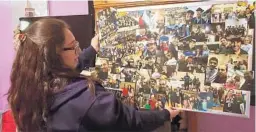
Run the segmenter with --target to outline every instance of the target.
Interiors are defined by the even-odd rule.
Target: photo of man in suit
[[[205,85],[209,85],[214,82],[218,74],[218,68],[217,70],[218,63],[218,59],[215,57],[211,57],[209,60],[209,65],[206,69],[205,84]]]
[[[196,17],[193,18],[192,21],[193,24],[205,24],[206,23],[204,19],[202,17],[202,13],[204,10],[203,9],[199,7],[196,11]]]

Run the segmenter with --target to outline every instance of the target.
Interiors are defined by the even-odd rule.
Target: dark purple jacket
[[[119,131],[117,132],[131,131],[136,132],[140,131],[147,132],[154,130],[164,124],[164,122],[170,120],[170,114],[167,110],[159,111],[139,111],[131,107],[125,105],[120,102],[113,94],[108,92],[99,84],[95,82],[95,88],[96,92],[94,96],[88,88],[85,79],[81,78],[68,85],[60,92],[55,94],[55,99],[53,104],[51,107],[47,121],[47,131],[50,132],[96,132],[100,131],[109,132]],[[90,47],[86,49],[85,48],[84,53],[96,53],[92,47]]]

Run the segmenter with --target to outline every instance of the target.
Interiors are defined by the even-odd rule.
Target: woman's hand
[[[170,113],[170,119],[172,119],[178,115],[181,111],[176,109],[170,108],[166,108]]]
[[[97,34],[92,38],[91,42],[91,46],[97,51],[95,52],[98,52],[100,47],[99,44],[99,35]]]

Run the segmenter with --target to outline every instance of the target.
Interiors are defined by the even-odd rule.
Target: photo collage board
[[[248,3],[234,3],[218,4],[197,4],[192,4],[153,6],[141,8],[120,9],[110,8],[98,12],[97,24],[99,29],[100,43],[101,48],[96,60],[96,67],[97,77],[102,80],[104,87],[110,91],[112,91],[125,103],[136,107],[139,109],[162,109],[166,107],[172,107],[184,110],[245,117],[249,117],[250,101],[251,91],[255,91],[254,78],[254,73],[252,63],[254,42],[255,15],[254,17],[255,2]]]

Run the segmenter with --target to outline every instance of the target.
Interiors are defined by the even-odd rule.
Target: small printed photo
[[[211,19],[212,23],[223,23],[227,20],[225,19],[235,19],[237,18],[236,13],[237,4],[236,3],[233,3],[229,4],[217,4],[212,6],[211,13]]]
[[[109,75],[110,68],[109,66],[109,62],[108,58],[97,58],[96,62],[95,66],[96,64],[96,69],[98,76],[99,79],[103,80],[107,80]]]
[[[170,92],[168,92],[168,97],[169,101],[168,99],[169,105],[169,106],[174,107],[181,107],[181,96],[180,98],[181,94],[181,89],[182,91],[181,87],[171,87],[170,90]]]
[[[177,69],[178,72],[188,72],[193,73],[196,67],[196,63],[198,63],[194,60],[196,60],[194,56],[190,55],[186,56],[187,55],[184,55],[184,53],[179,53],[179,59],[177,61],[178,66]],[[185,53],[186,54],[188,54],[188,52]],[[191,53],[193,53],[192,51]]]
[[[225,22],[225,30],[226,36],[230,38],[243,37],[246,33],[248,25],[248,22],[246,18],[241,18],[243,19],[227,19]]]
[[[169,102],[169,100],[168,95],[164,94],[156,94],[155,97],[157,101],[156,105],[156,109],[162,109],[160,110],[167,108],[169,108],[170,107]]]
[[[122,67],[129,68],[137,68],[137,62],[136,58],[130,56],[126,56],[128,57],[124,57],[122,60],[122,64],[123,63]]]
[[[210,36],[212,36],[207,38],[209,38],[209,42],[219,42],[221,37],[225,35],[226,31],[225,33],[225,23],[212,23],[210,26]]]
[[[118,16],[117,19],[118,27],[119,29],[126,28],[133,28],[131,27],[137,28],[138,24],[138,21],[134,18],[131,16],[130,16],[128,12],[122,11],[124,12],[118,12],[117,15]]]
[[[125,40],[129,42],[129,41],[134,42],[136,42],[136,29],[131,29],[133,28],[130,29],[125,31]]]
[[[248,103],[248,99],[249,93],[246,91],[237,90],[231,89],[226,89],[224,93],[223,104],[222,103],[223,107],[223,112],[233,113],[238,114],[246,114],[248,110],[247,110],[248,108],[246,107]]]
[[[207,41],[207,37],[206,34],[209,34],[211,32],[210,27],[209,25],[203,24],[197,24],[195,25],[192,26],[191,36],[193,40],[194,38],[195,42],[203,42]]]
[[[164,52],[164,51],[168,51],[169,49],[169,37],[165,35],[161,36],[160,35],[159,42],[160,50]]]
[[[232,73],[237,72],[239,72],[243,73],[247,71],[249,66],[248,59],[248,55],[242,55],[238,56],[234,55],[229,55],[227,62],[226,60],[227,68],[229,73],[229,77]]]
[[[175,37],[181,39],[186,37],[190,35],[191,33],[190,31],[191,27],[190,25],[186,25],[185,21],[184,23],[183,21],[183,25],[180,25],[176,24],[178,25],[173,25],[165,26],[165,34],[171,37]]]
[[[104,48],[100,48],[100,52],[101,51],[98,55],[98,57],[103,58],[108,58],[111,62],[112,56],[111,51],[113,51],[114,47],[114,46],[104,46]]]
[[[158,32],[159,34],[163,34],[164,30],[165,21],[164,14],[164,10],[140,10],[142,11],[138,11],[139,16],[138,14],[137,20],[139,24],[139,28],[142,29],[146,29],[146,28],[151,31]]]
[[[212,88],[211,91],[204,92],[200,92],[198,96],[200,100],[201,104],[201,106],[198,106],[198,110],[203,111],[208,111],[208,110],[213,108],[214,104],[213,95]]]
[[[204,74],[199,73],[195,73],[191,74],[193,73],[182,72],[178,72],[174,77],[169,80],[169,86],[179,88],[183,90],[194,91],[199,91],[197,92],[201,91],[202,88],[204,84]]]
[[[242,38],[242,37],[237,38],[233,38],[231,39],[226,37],[222,37],[221,39],[220,37],[220,42],[219,47],[216,51],[215,53],[218,54],[227,54],[225,55],[232,54],[240,55],[242,54],[246,54],[250,53],[251,47],[253,47],[249,44],[241,44],[243,43]]]
[[[216,105],[211,109],[215,110],[219,110],[222,111],[223,109],[224,108],[220,105],[223,104],[224,100],[223,101],[225,91],[226,89],[224,85],[219,83],[212,83],[210,87],[205,87],[205,90],[208,91],[212,92],[213,94],[214,105]]]
[[[232,73],[232,76],[228,76],[227,81],[224,86],[225,88],[230,89],[235,89],[239,90],[252,91],[254,87],[253,85],[254,85],[253,79],[254,80],[253,74],[255,74],[251,71],[246,71],[244,72],[238,72]]]
[[[227,82],[227,78],[235,73],[235,71],[242,74],[246,71],[248,66],[247,59],[248,56],[244,55],[239,56],[235,55],[224,55],[210,54],[208,62],[208,65],[206,69],[205,78],[205,85],[209,85],[212,83],[219,83],[224,84]]]
[[[135,95],[136,85],[135,83],[125,82],[120,82],[119,89],[120,91],[121,89],[121,101],[125,104],[129,106],[132,106],[133,107],[137,105],[135,99]]]
[[[210,85],[212,83],[216,83],[225,84],[227,81],[227,71],[226,66],[224,66],[222,65],[215,69],[212,69],[212,66],[207,67],[206,72],[205,86],[206,85]],[[213,59],[212,59],[210,63],[213,63]]]
[[[189,22],[188,25],[191,21],[191,24],[210,24],[211,22],[211,5],[205,5],[203,6],[199,6],[201,7],[196,6],[192,6],[188,7],[186,15],[186,21]]]
[[[128,82],[136,82],[136,80],[137,70],[133,68],[122,68],[121,73],[121,81]]]
[[[198,93],[197,92],[189,91],[182,90],[180,93],[180,104],[179,106],[184,109],[190,109],[188,110],[197,109],[198,105],[197,107],[198,104],[196,104],[196,100],[198,96]]]
[[[139,93],[137,94],[139,95],[135,96],[135,100],[137,100],[139,108],[150,109],[151,109],[151,107],[149,103],[150,98],[150,94]]]
[[[100,40],[105,39],[111,34],[117,31],[118,27],[117,22],[117,13],[116,9],[112,8],[109,8],[102,10],[98,12],[98,25],[100,28],[99,34],[100,38]]]
[[[186,7],[174,7],[172,8],[164,9],[165,11],[165,24],[168,26],[174,26],[182,24],[186,24],[186,9],[187,11]]]
[[[119,88],[120,84],[120,74],[109,74],[107,81],[106,79],[106,84],[108,85],[105,85],[106,87],[115,88],[115,89]]]
[[[136,88],[136,83],[126,82],[120,82],[120,87],[118,88],[122,90],[122,96],[126,97],[130,96],[128,97],[134,97]]]

